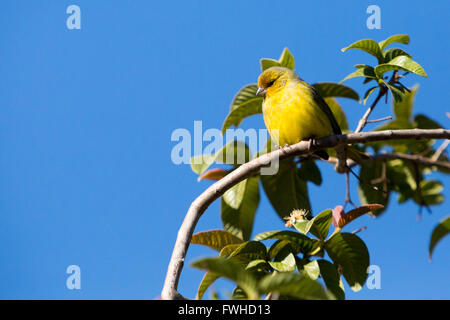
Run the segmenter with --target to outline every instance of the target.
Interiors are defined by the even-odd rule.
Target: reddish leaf
[[[205,180],[205,179],[210,180],[219,180],[228,174],[228,171],[223,169],[215,168],[217,169],[213,169],[209,170],[202,175],[198,177],[198,181]]]
[[[336,227],[338,227],[338,224],[341,218],[345,213],[343,207],[339,205],[334,208],[332,214],[332,225]]]
[[[379,209],[384,208],[384,206],[380,204],[368,204],[359,207],[346,213],[344,211],[342,206],[337,206],[333,211],[333,220],[332,222],[335,227],[342,228],[349,223],[359,217],[371,211]]]

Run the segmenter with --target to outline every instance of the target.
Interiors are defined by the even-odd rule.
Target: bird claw
[[[280,148],[282,152],[285,153],[287,152],[284,150],[284,149],[290,145],[286,143],[284,146],[277,146],[279,150]]]

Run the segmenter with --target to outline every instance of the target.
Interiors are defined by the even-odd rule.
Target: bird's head
[[[276,67],[271,67],[267,69],[259,76],[258,81],[258,89],[255,95],[264,96],[268,93],[274,92],[284,87],[289,79],[297,78],[296,74],[291,70],[287,68],[275,66]]]

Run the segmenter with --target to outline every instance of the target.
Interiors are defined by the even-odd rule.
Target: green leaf
[[[295,252],[290,243],[290,241],[286,240],[277,240],[270,248],[268,252],[268,259],[276,261],[283,257],[287,256],[290,252],[295,253]]]
[[[233,126],[238,127],[244,118],[254,115],[262,113],[262,104],[263,98],[259,96],[255,96],[255,97],[244,102],[232,110],[227,116],[222,126],[222,133],[224,134],[229,127]]]
[[[394,85],[388,85],[388,88],[391,93],[393,96],[395,102],[399,102],[403,100],[405,95],[405,91],[403,87],[401,87]]]
[[[415,124],[416,122],[416,127],[422,129],[436,129],[443,128],[440,124],[426,116],[422,114],[418,114],[414,119]]]
[[[261,71],[264,71],[269,68],[275,66],[280,66],[280,65],[279,61],[272,59],[266,58],[260,59]]]
[[[243,241],[229,232],[224,230],[211,230],[209,231],[204,231],[193,235],[191,240],[191,244],[198,244],[203,245],[215,250],[219,251],[223,249],[226,245],[233,244],[239,244]]]
[[[252,260],[259,259],[266,259],[267,251],[266,247],[262,243],[258,241],[247,241],[238,247],[230,254],[228,258],[238,258],[248,262]]]
[[[246,270],[256,270],[261,269],[265,270],[268,268],[268,264],[266,260],[262,259],[256,259],[251,261],[250,261],[246,267]]]
[[[270,202],[277,213],[282,218],[290,215],[291,211],[295,209],[301,209],[310,210],[310,206],[306,181],[299,176],[299,170],[291,158],[286,160],[280,161],[278,172],[274,175],[262,175],[261,180],[264,190]]]
[[[414,86],[409,93],[405,93],[404,97],[401,101],[397,102],[394,101],[393,105],[393,109],[395,116],[396,120],[402,120],[410,122],[411,120],[411,116],[415,98],[415,96],[418,90],[418,86]]]
[[[208,258],[202,259],[197,261],[192,264],[193,267],[209,271],[217,274],[233,281],[244,290],[250,299],[259,299],[259,294],[257,288],[257,282],[253,275],[249,272],[245,270],[238,264],[230,260],[226,259],[222,257],[216,258]]]
[[[333,98],[328,97],[324,99],[330,108],[338,124],[342,131],[344,131],[348,130],[348,125],[347,118],[342,108],[338,102]]]
[[[383,161],[372,161],[374,162],[365,163],[361,166],[360,177],[363,182],[360,182],[359,187],[359,192],[361,203],[366,205],[375,203],[383,205],[385,208],[377,210],[373,212],[375,215],[379,215],[386,209],[389,198],[389,192],[386,190],[388,193],[383,192],[384,189],[383,182],[373,183],[371,182],[378,180],[382,176],[383,170]],[[373,189],[375,186],[378,190]],[[370,185],[374,186],[373,187],[369,186]]]
[[[391,60],[387,63],[380,64],[375,67],[374,71],[378,78],[382,78],[384,73],[395,70],[401,70],[417,74],[424,77],[427,77],[425,70],[416,62],[409,57],[402,55],[403,56],[398,56]]]
[[[248,84],[241,88],[238,92],[234,97],[231,104],[230,108],[230,112],[231,111],[237,108],[244,103],[255,98],[256,96],[256,92],[258,88],[257,84]]]
[[[309,231],[310,232],[323,241],[327,237],[331,223],[332,219],[332,210],[329,209],[322,212],[318,215],[305,223],[306,222],[299,222],[294,224],[294,227],[300,232],[306,235]]]
[[[298,172],[298,173],[302,180],[310,181],[319,187],[322,183],[322,178],[321,173],[314,160],[306,160],[308,161],[304,161],[301,163],[301,167]]]
[[[209,287],[219,278],[221,277],[220,274],[208,271],[209,272],[206,272],[200,284],[197,292],[196,299],[198,300],[202,299],[204,294]],[[239,247],[239,244],[232,244],[224,247],[220,251],[219,257],[228,257],[233,251]]]
[[[300,299],[317,300],[330,299],[330,297],[318,282],[306,276],[296,273],[278,273],[271,275],[265,276],[260,282],[259,286],[262,293],[278,292],[278,293],[294,298]]]
[[[383,50],[389,45],[392,43],[396,43],[409,44],[410,40],[409,36],[406,34],[399,34],[390,37],[384,40],[379,42],[379,46],[381,50]]]
[[[285,67],[290,69],[293,70],[295,69],[295,60],[293,56],[287,47],[285,47],[280,57],[279,62],[282,67]]]
[[[370,264],[369,253],[365,244],[358,236],[350,233],[337,233],[329,239],[325,244],[325,249],[332,260],[342,268],[342,272],[344,277],[350,286],[354,291],[359,291],[365,283],[367,276],[367,269]]]
[[[231,207],[222,199],[221,204],[221,217],[224,228],[231,233],[244,240],[249,240],[253,227],[254,218],[260,201],[259,188],[259,177],[249,177],[247,181],[242,201],[238,209],[234,209]]]
[[[327,288],[337,299],[341,300],[345,300],[345,293],[343,284],[338,271],[335,265],[326,260],[321,259],[317,261],[319,266],[320,271],[320,275],[323,279]]]
[[[394,160],[387,162],[387,173],[389,188],[398,192],[399,194],[398,202],[400,203],[405,201],[413,196],[416,189],[417,188],[416,181],[414,174],[410,165],[401,160]]]
[[[364,96],[363,103],[365,105],[368,99],[375,89],[379,88],[379,86],[375,86],[367,90]]]
[[[201,282],[197,291],[196,300],[200,300],[203,298],[204,294],[209,287],[219,278],[220,278],[220,275],[216,273],[207,271],[205,274],[201,281]]]
[[[439,193],[443,190],[443,186],[441,182],[433,180],[428,180],[426,181],[422,181],[421,190],[422,188],[423,195],[431,195]]]
[[[394,48],[387,50],[384,53],[383,51],[384,57],[384,63],[388,63],[389,62],[393,59],[399,56],[403,55],[411,58],[411,57],[408,53],[403,50],[399,48]]]
[[[394,85],[392,85],[385,81],[381,79],[379,79],[379,82],[383,83],[388,89],[391,93],[394,99],[394,102],[397,103],[403,100],[405,94],[405,90],[401,87],[398,87]]]
[[[438,242],[440,242],[444,237],[450,233],[450,216],[449,216],[440,221],[440,222],[433,230],[430,240],[429,249],[429,259],[431,262],[433,252]]]
[[[191,158],[191,169],[196,173],[200,175],[204,173],[214,162],[219,163],[232,165],[236,166],[244,163],[250,160],[251,156],[250,151],[248,147],[245,142],[241,141],[231,141],[226,145],[214,154],[207,154],[195,156]]]
[[[313,223],[312,222],[311,232],[317,237],[322,240],[325,240],[328,234],[330,225],[332,221],[332,210],[328,209],[327,209],[312,219]]]
[[[339,82],[341,83],[349,79],[357,77],[363,77],[371,79],[375,79],[377,78],[373,67],[369,66],[365,66],[360,68],[348,75],[342,80]]]
[[[220,250],[220,252],[219,256],[228,258],[233,252],[241,246],[242,242],[241,243],[235,244],[233,244],[227,245]]]
[[[321,82],[312,85],[318,92],[323,98],[330,97],[343,97],[352,99],[358,101],[360,100],[358,93],[351,88],[347,86],[338,83],[330,82]]]
[[[248,300],[248,297],[244,290],[238,286],[236,286],[232,293],[231,299],[234,300]]]
[[[275,66],[280,66],[288,68],[292,70],[294,70],[295,66],[295,60],[288,48],[284,48],[284,49],[279,59],[279,60],[270,59],[268,58],[264,58],[260,60],[261,70],[264,71],[269,68]]]
[[[313,241],[308,237],[302,234],[296,232],[290,231],[271,231],[267,232],[264,232],[257,235],[254,238],[255,241],[260,241],[270,239],[288,240],[290,244],[295,252],[296,253],[307,253],[311,251],[313,245]]]
[[[282,261],[270,261],[268,262],[272,268],[280,272],[291,272],[295,270],[296,264],[295,258],[293,254],[289,253]]]
[[[243,180],[231,188],[226,191],[222,196],[225,203],[233,209],[237,210],[240,206],[244,197],[244,192],[245,194],[247,180]]]
[[[222,133],[225,133],[226,129],[232,126],[238,127],[241,122],[245,117],[263,112],[261,111],[263,98],[255,95],[258,87],[257,84],[248,84],[239,90],[233,99],[230,108],[230,112],[227,116],[222,127]]]
[[[293,224],[294,228],[299,232],[305,235],[309,232],[312,225],[313,220],[305,220],[298,221]]]
[[[416,203],[420,205],[434,205],[442,203],[444,201],[444,197],[441,193],[443,189],[442,183],[438,181],[430,180],[421,180],[420,183],[420,191],[421,192],[417,191],[413,198]]]
[[[305,272],[311,279],[315,280],[319,277],[320,273],[320,270],[319,265],[317,260],[313,260],[303,266]]]
[[[345,48],[341,49],[342,53],[350,49],[359,49],[364,51],[376,57],[380,64],[383,60],[383,55],[379,44],[375,41],[371,39],[364,39],[356,42]]]

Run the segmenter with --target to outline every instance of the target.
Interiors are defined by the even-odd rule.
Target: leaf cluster
[[[245,241],[229,232],[224,230],[212,230],[195,234],[190,243],[203,245],[218,251],[220,256],[213,258],[206,258],[193,262],[193,266],[207,271],[200,284],[197,294],[197,299],[202,299],[205,292],[217,279],[223,277],[235,282],[236,287],[230,295],[230,299],[258,299],[268,295],[275,295],[280,299],[345,299],[345,294],[342,276],[355,292],[361,289],[367,277],[367,270],[370,261],[368,249],[362,240],[353,233],[341,232],[342,228],[353,220],[379,206],[373,205],[359,208],[347,213],[337,210],[325,210],[312,219],[300,219],[293,224],[295,231],[288,230],[264,232],[257,235],[251,240]],[[335,231],[328,237],[331,224],[335,224]],[[272,244],[267,247],[264,243],[271,240]],[[326,252],[330,260],[324,259]]]

